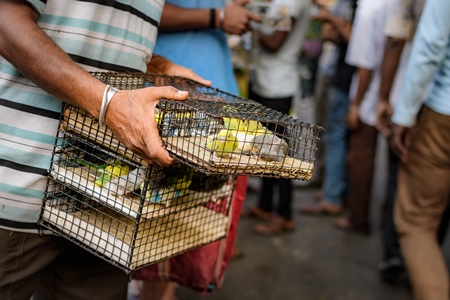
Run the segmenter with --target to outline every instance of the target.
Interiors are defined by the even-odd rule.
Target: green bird
[[[231,130],[222,129],[216,137],[212,140],[206,144],[206,147],[214,153],[215,157],[224,158],[232,158],[232,153],[237,149],[238,145],[238,141]]]
[[[97,186],[104,186],[109,182],[115,178],[121,176],[128,174],[131,170],[130,166],[119,160],[111,164],[106,165],[105,169],[100,171],[102,171],[102,174],[95,179],[94,184]]]

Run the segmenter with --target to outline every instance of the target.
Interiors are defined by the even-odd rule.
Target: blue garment
[[[393,116],[393,122],[406,127],[412,127],[415,123],[418,112],[423,104],[435,111],[441,114],[450,115],[450,102],[448,99],[450,93],[450,6],[447,0],[435,0],[427,2],[416,34],[405,74],[406,74],[401,92]],[[426,97],[427,87],[430,82],[433,82],[430,91]]]
[[[211,80],[213,86],[232,94],[239,94],[238,86],[234,74],[231,58],[231,54],[227,42],[226,35],[223,31],[215,29],[206,29],[202,30],[197,30],[177,32],[160,32],[157,39],[154,53],[159,54],[169,59],[173,62],[191,69],[200,76],[207,80]],[[165,2],[185,8],[207,8],[224,7],[224,0],[170,0]]]
[[[346,126],[346,118],[349,99],[348,92],[339,88],[334,87],[330,88],[329,104],[326,128],[326,135],[324,140],[325,146],[325,162],[326,164],[324,178],[323,191],[327,202],[336,205],[341,205],[348,186],[346,161],[348,142],[348,130]]]

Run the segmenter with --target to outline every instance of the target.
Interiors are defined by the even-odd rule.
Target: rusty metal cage
[[[312,176],[320,133],[323,129],[319,126],[302,122],[289,116],[261,105],[253,101],[234,96],[206,86],[180,78],[161,75],[139,74],[98,73],[93,74],[107,83],[121,89],[134,89],[149,86],[171,85],[189,91],[190,95],[186,101],[174,101],[162,99],[158,105],[156,120],[163,143],[172,156],[184,163],[208,175],[228,174],[273,177],[303,180],[309,180]],[[62,124],[65,130],[78,133],[122,154],[126,153],[126,148],[115,139],[112,132],[106,127],[100,128],[96,119],[79,108],[68,106],[64,113]],[[222,136],[229,136],[224,140]]]
[[[130,272],[227,236],[229,221],[229,213],[235,181],[234,176],[207,176],[187,166],[179,164],[166,168],[154,166],[145,166],[88,140],[79,135],[60,131],[53,156],[50,177],[41,216],[41,225],[54,231],[126,271]]]
[[[46,193],[42,210],[40,224],[67,238],[124,270],[130,272],[216,240],[226,237],[230,222],[230,208],[237,175],[241,174],[309,180],[312,174],[321,127],[304,123],[265,107],[253,101],[238,97],[184,78],[161,75],[134,73],[92,73],[95,77],[119,89],[136,89],[151,86],[172,86],[189,92],[189,98],[184,101],[161,100],[157,105],[156,121],[161,138],[168,152],[179,161],[176,165],[166,168],[149,165],[118,141],[106,126],[100,126],[97,120],[83,110],[70,105],[64,106],[56,139]]]

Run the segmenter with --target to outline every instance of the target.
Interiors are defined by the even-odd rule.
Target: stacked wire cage
[[[64,107],[55,144],[47,190],[40,221],[41,225],[67,238],[128,272],[163,260],[200,246],[226,237],[229,228],[232,197],[237,175],[267,176],[306,180],[311,179],[321,127],[303,123],[290,117],[269,109],[259,104],[183,78],[152,74],[92,73],[95,77],[119,89],[136,89],[151,86],[162,86],[169,85],[189,92],[189,98],[184,101],[161,99],[158,105],[155,119],[162,141],[169,152],[179,163],[167,168],[149,165],[119,142],[105,125],[99,126],[98,121],[82,109],[69,105]]]

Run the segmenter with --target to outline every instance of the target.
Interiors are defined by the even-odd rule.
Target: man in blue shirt
[[[414,290],[415,299],[449,299],[449,284],[446,264],[437,240],[436,236],[442,213],[447,205],[450,193],[450,185],[448,181],[450,177],[450,102],[448,98],[450,91],[450,18],[449,20],[450,8],[446,0],[429,0],[426,5],[416,34],[401,93],[393,115],[394,133],[391,143],[393,149],[402,161],[399,171],[398,188],[395,207],[395,221],[399,235],[401,248]],[[429,83],[433,83],[427,95]]]

